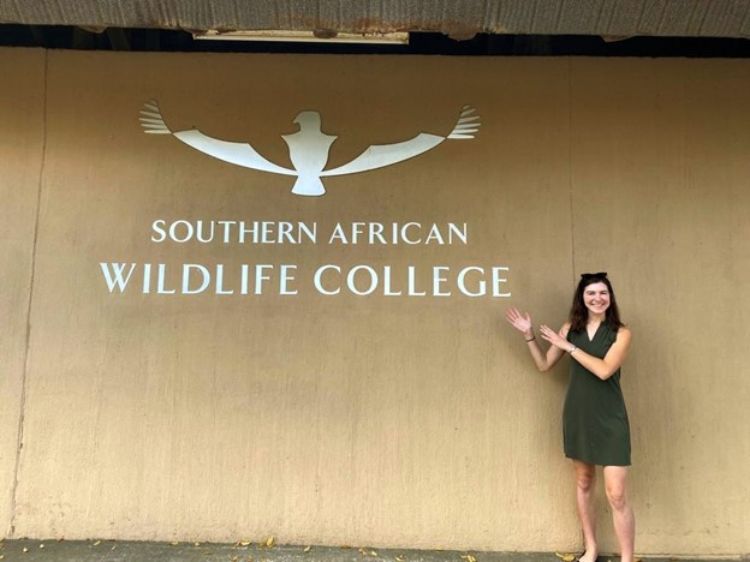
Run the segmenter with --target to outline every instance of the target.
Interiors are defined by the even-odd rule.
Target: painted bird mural
[[[330,147],[338,137],[321,132],[321,115],[316,111],[301,111],[293,121],[299,127],[297,132],[281,136],[288,146],[290,160],[294,168],[288,168],[275,164],[264,157],[248,143],[232,142],[210,137],[195,128],[176,132],[169,129],[163,118],[157,101],[153,100],[144,105],[139,120],[145,132],[151,134],[169,134],[195,149],[225,162],[252,169],[297,177],[291,193],[304,196],[322,196],[326,191],[320,178],[363,172],[383,167],[409,159],[431,150],[446,140],[472,139],[479,129],[481,123],[472,106],[463,107],[451,132],[445,136],[428,133],[420,133],[408,140],[392,144],[371,145],[358,156],[346,164],[326,170]]]

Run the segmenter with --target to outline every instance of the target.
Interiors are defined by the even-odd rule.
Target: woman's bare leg
[[[576,482],[576,492],[578,512],[582,527],[584,542],[584,553],[580,560],[583,562],[595,562],[598,555],[598,547],[596,539],[595,514],[594,509],[593,494],[595,478],[595,465],[590,464],[577,460],[573,460],[575,470]]]
[[[603,468],[607,499],[612,509],[614,528],[620,546],[621,562],[633,562],[635,528],[635,521],[633,512],[627,497],[627,483],[628,467],[616,466],[607,466]]]

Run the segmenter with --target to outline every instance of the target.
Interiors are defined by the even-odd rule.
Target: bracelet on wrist
[[[572,355],[578,348],[577,346],[573,345],[568,351],[568,353]]]
[[[525,339],[525,342],[528,343],[534,341],[536,339],[535,336],[533,336],[529,339]]]

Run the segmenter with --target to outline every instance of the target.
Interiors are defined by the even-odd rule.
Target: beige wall
[[[566,367],[547,377],[533,373],[521,341],[501,319],[508,304],[530,309],[538,321],[561,323],[576,274],[590,269],[610,271],[637,342],[623,375],[634,437],[633,499],[639,518],[640,553],[734,554],[750,550],[741,507],[750,499],[744,468],[750,460],[745,374],[740,359],[747,330],[748,227],[740,220],[748,199],[750,130],[742,92],[750,88],[750,64],[738,61],[172,55],[49,52],[46,75],[38,52],[0,50],[3,68],[36,77],[13,94],[31,104],[47,80],[46,141],[35,260],[22,450],[14,508],[15,536],[214,540],[259,539],[273,533],[281,542],[518,550],[574,550],[578,541],[569,468],[561,454],[559,421]],[[298,296],[178,296],[107,293],[99,261],[167,263],[294,263],[304,281],[319,263],[419,266],[508,265],[511,299],[321,296],[306,288]],[[141,104],[155,97],[173,129],[196,127],[218,138],[249,141],[272,160],[287,165],[289,153],[278,135],[295,130],[290,121],[302,108],[321,111],[324,131],[340,135],[331,152],[331,164],[346,162],[370,144],[402,140],[422,131],[446,134],[462,104],[475,104],[484,122],[477,140],[447,142],[428,154],[385,169],[325,180],[327,196],[310,199],[290,195],[291,178],[242,169],[209,158],[166,136],[145,136],[136,122]],[[325,233],[337,222],[468,222],[470,235],[467,246],[161,245],[149,241],[151,221],[159,218],[316,221]],[[3,417],[2,442],[15,452],[26,318],[3,333],[19,366],[3,380],[16,404]],[[26,150],[3,145],[4,175],[24,177],[32,224],[38,184],[23,167],[26,158],[40,167],[39,131]],[[2,496],[10,504],[15,454],[2,465]],[[31,272],[16,269],[23,296],[13,300],[13,310],[22,315]],[[616,548],[602,512],[605,549]],[[22,243],[29,260],[33,228]],[[30,117],[41,123],[41,101]]]
[[[608,66],[605,61],[574,61],[572,68],[572,125],[573,214],[576,266],[583,270],[600,267],[614,272],[637,339],[623,384],[634,420],[634,486],[639,514],[640,545],[676,552],[728,553],[750,551],[750,529],[746,512],[750,491],[746,469],[750,452],[750,387],[743,346],[750,333],[747,322],[750,305],[750,224],[746,217],[750,202],[750,122],[747,101],[750,73],[748,62],[714,60],[696,61],[627,61]]]
[[[23,400],[28,329],[29,297],[32,280],[33,251],[44,137],[44,78],[45,53],[41,50],[16,50],[2,49],[0,53],[0,67],[4,85],[0,91],[0,198],[0,316],[0,528],[4,537],[11,532],[13,513],[13,496],[19,447],[21,404]]]

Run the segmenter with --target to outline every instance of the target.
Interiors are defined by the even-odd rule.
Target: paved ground
[[[553,553],[496,553],[468,551],[423,551],[399,549],[381,549],[346,547],[261,546],[254,544],[226,544],[121,542],[117,541],[66,541],[8,540],[0,542],[0,562],[234,562],[565,562]],[[649,557],[642,562],[671,562],[675,559]],[[600,557],[599,562],[620,562],[614,557]],[[748,556],[734,559],[749,562]],[[690,562],[700,562],[697,558]]]

